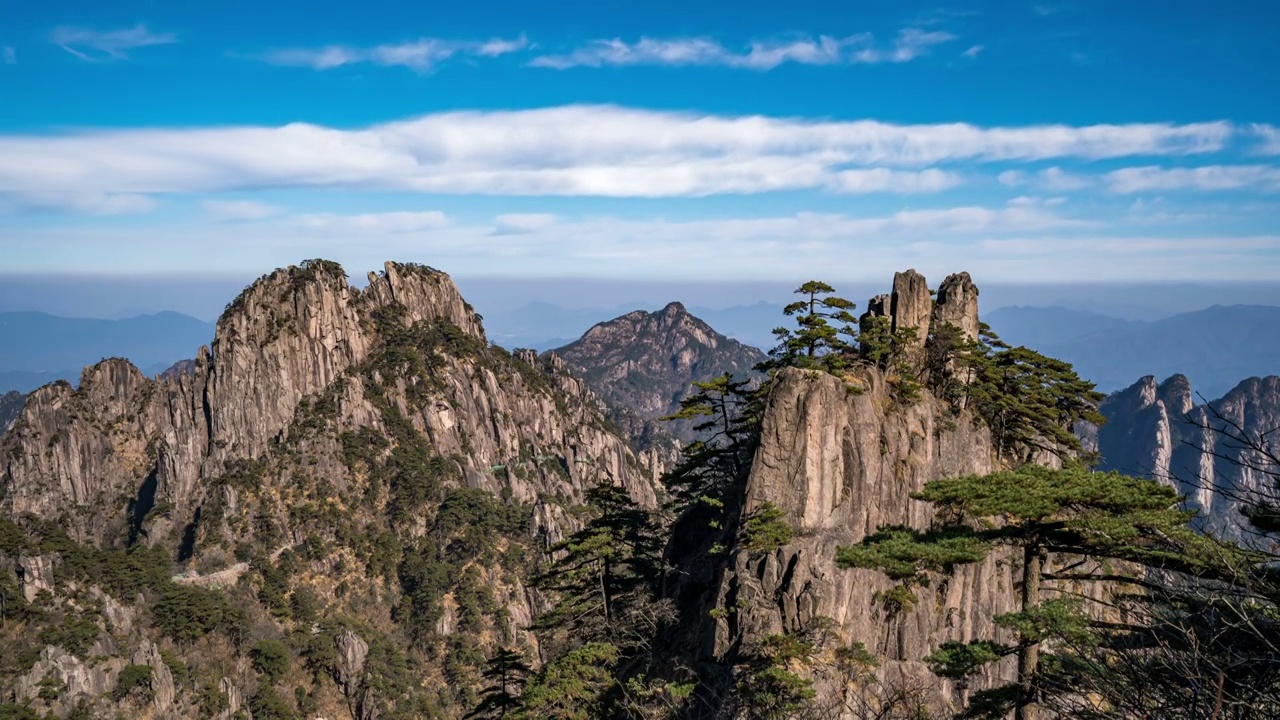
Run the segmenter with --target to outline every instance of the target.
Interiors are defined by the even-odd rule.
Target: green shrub
[[[291,662],[291,655],[287,647],[282,643],[276,640],[260,640],[253,648],[250,653],[254,668],[267,677],[273,683],[277,682],[288,672]]]
[[[188,644],[211,632],[221,632],[237,642],[244,637],[247,620],[241,610],[230,605],[226,597],[217,591],[191,586],[170,583],[163,591],[153,610],[154,624],[179,644]]]
[[[742,547],[752,555],[770,552],[790,542],[795,532],[785,520],[785,513],[771,502],[763,502],[757,510],[748,516],[743,532]]]
[[[118,702],[131,694],[137,689],[139,696],[149,700],[151,696],[151,690],[152,668],[148,665],[127,665],[119,674],[116,686],[111,693],[112,699]]]
[[[249,702],[255,720],[296,720],[296,715],[293,710],[275,691],[274,687],[269,684],[263,683]]]

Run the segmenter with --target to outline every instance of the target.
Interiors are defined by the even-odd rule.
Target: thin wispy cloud
[[[202,209],[211,217],[217,220],[228,221],[238,221],[259,220],[280,215],[285,212],[284,208],[263,202],[243,200],[206,200],[201,203]]]
[[[153,33],[143,23],[130,28],[103,31],[77,27],[64,26],[56,28],[49,34],[49,41],[84,61],[98,62],[129,59],[128,51],[144,47],[176,43],[178,38],[172,33]]]
[[[11,46],[5,46],[3,49],[3,63],[9,65],[16,64],[17,62],[16,50]]]
[[[401,66],[421,72],[431,71],[440,63],[455,57],[480,57],[491,58],[524,50],[529,44],[526,37],[511,39],[494,38],[482,41],[462,41],[433,38],[424,38],[410,42],[363,47],[336,45],[314,48],[286,48],[269,51],[258,58],[271,64],[325,70],[353,64],[369,64],[387,67]]]
[[[964,57],[972,59],[977,57],[985,49],[985,45],[979,45],[973,45],[961,54]]]
[[[1257,149],[1258,154],[1275,155],[1280,155],[1280,129],[1272,125],[1255,123],[1250,126],[1250,131],[1262,141]]]
[[[50,227],[13,232],[10,240],[55,249],[48,256],[60,271],[96,269],[93,249],[125,242],[145,250],[155,269],[186,269],[193,247],[210,269],[257,269],[297,261],[298,247],[342,261],[350,271],[373,266],[387,257],[422,258],[457,273],[561,277],[567,267],[597,277],[706,278],[711,272],[741,280],[810,275],[819,271],[830,277],[879,279],[905,265],[939,276],[960,266],[987,279],[1062,280],[1206,278],[1268,278],[1280,269],[1280,237],[1263,233],[1229,236],[1209,232],[1168,237],[1143,232],[1132,236],[1106,233],[1103,225],[1066,214],[1050,204],[1027,200],[992,206],[973,205],[866,215],[803,212],[760,217],[727,217],[675,220],[597,216],[569,218],[545,214],[499,214],[491,219],[452,223],[431,213],[378,213],[287,216],[237,225],[233,231],[214,223],[146,227]],[[213,245],[225,251],[212,255],[202,250]]]
[[[1125,194],[1140,192],[1190,190],[1205,191],[1248,190],[1264,192],[1280,192],[1280,167],[1257,165],[1216,165],[1190,168],[1167,168],[1152,166],[1119,169],[1106,174],[1106,180],[1114,192]]]
[[[927,53],[931,47],[956,40],[956,36],[944,31],[926,31],[914,28],[901,30],[891,48],[866,47],[853,54],[852,61],[862,63],[901,63],[913,60]]]
[[[522,196],[684,197],[808,190],[842,193],[930,193],[954,187],[981,164],[1199,155],[1221,151],[1241,130],[1226,122],[1184,124],[1152,123],[1083,126],[1047,125],[987,128],[963,123],[903,125],[873,121],[816,121],[758,116],[725,116],[574,105],[535,110],[448,112],[358,129],[339,129],[301,123],[269,127],[110,131],[0,136],[0,193],[72,192],[86,194],[131,194],[229,192],[277,188],[337,187],[434,193]],[[1049,169],[1034,177],[1065,190],[1070,179]]]
[[[530,61],[530,66],[564,70],[576,67],[633,66],[715,66],[766,71],[788,63],[807,65],[832,65],[854,63],[908,62],[922,55],[932,46],[953,40],[955,36],[945,32],[904,29],[892,45],[878,48],[872,35],[868,33],[839,37],[827,35],[753,42],[739,51],[708,37],[664,38],[643,37],[632,43],[620,38],[597,40],[565,54],[542,55]]]

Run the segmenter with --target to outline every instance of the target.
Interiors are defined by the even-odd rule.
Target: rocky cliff
[[[863,367],[844,377],[789,368],[778,375],[767,398],[760,439],[746,484],[744,518],[768,504],[781,510],[795,537],[778,549],[758,554],[740,549],[728,559],[713,590],[713,625],[706,630],[706,654],[725,663],[773,634],[821,635],[818,658],[809,667],[824,718],[879,717],[894,697],[910,697],[943,716],[959,704],[964,691],[934,676],[921,659],[945,641],[1000,636],[992,616],[1015,609],[1014,562],[999,553],[976,565],[960,567],[946,581],[920,590],[915,603],[902,603],[893,595],[894,582],[875,570],[839,569],[835,559],[837,547],[855,545],[884,525],[906,525],[923,531],[934,521],[932,507],[909,496],[931,480],[965,474],[985,474],[996,468],[990,431],[966,410],[957,410],[924,391],[919,399],[902,401],[879,370]],[[928,325],[952,324],[971,338],[978,334],[977,289],[967,274],[948,276],[933,299],[924,278],[914,271],[896,274],[892,293],[871,299],[867,314],[887,316],[895,329],[917,327],[917,351],[925,347]],[[863,650],[879,659],[872,690],[846,659]],[[1005,662],[973,684],[974,688],[1013,678],[1015,668]]]
[[[656,312],[636,311],[612,320],[595,325],[578,340],[554,351],[563,358],[571,371],[584,379],[609,409],[609,416],[638,448],[647,448],[665,435],[686,442],[694,438],[691,422],[660,423],[658,419],[677,411],[680,401],[690,393],[692,382],[707,380],[725,373],[744,380],[765,357],[761,351],[724,336],[690,313],[677,301]]]
[[[526,630],[540,600],[524,586],[539,548],[574,529],[585,488],[600,482],[620,484],[643,506],[656,504],[655,488],[622,438],[609,430],[593,396],[556,355],[512,354],[488,344],[478,317],[443,272],[391,262],[362,289],[349,285],[342,269],[329,261],[312,261],[263,276],[227,307],[211,347],[200,349],[190,370],[150,379],[124,360],[107,360],[85,369],[78,390],[63,382],[36,390],[0,445],[1,553],[34,612],[74,619],[94,641],[91,647],[50,635],[5,635],[3,653],[15,659],[10,695],[65,714],[78,704],[102,708],[125,666],[148,665],[146,702],[130,694],[154,717],[226,716],[240,710],[257,713],[275,702],[275,687],[231,646],[301,632],[314,638],[316,657],[285,665],[311,717],[453,716],[471,700],[483,655],[477,649],[500,641],[531,647],[537,642]],[[191,674],[174,679],[159,654],[190,664]],[[108,606],[139,622],[110,622]],[[227,588],[224,595],[202,595],[212,587]]]
[[[1131,386],[1108,397],[1099,408],[1109,421],[1101,429],[1081,428],[1099,454],[1101,468],[1156,479],[1176,487],[1187,496],[1187,507],[1198,511],[1207,527],[1233,537],[1244,537],[1240,506],[1259,494],[1274,498],[1273,482],[1231,435],[1241,433],[1256,438],[1272,433],[1280,424],[1280,377],[1252,378],[1243,381],[1220,399],[1199,402],[1186,376],[1176,375],[1159,384],[1153,376],[1144,377]]]

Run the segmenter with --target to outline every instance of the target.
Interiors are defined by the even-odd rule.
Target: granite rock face
[[[1081,428],[1081,435],[1094,435],[1101,468],[1154,479],[1171,485],[1187,496],[1187,506],[1199,512],[1204,527],[1241,539],[1247,535],[1240,509],[1248,497],[1274,496],[1273,480],[1260,463],[1228,435],[1239,432],[1256,438],[1280,426],[1280,376],[1246,379],[1220,399],[1196,403],[1194,391],[1186,377],[1177,374],[1159,384],[1151,375],[1108,397],[1099,408],[1109,421],[1100,428]],[[1280,454],[1271,434],[1272,451]]]
[[[916,337],[914,343],[917,347],[922,347],[928,337],[933,311],[933,301],[925,278],[913,269],[894,274],[889,313],[892,320],[892,330],[896,332],[902,329],[916,328]]]
[[[838,546],[854,545],[884,525],[904,525],[927,530],[933,518],[931,506],[908,497],[932,479],[993,470],[994,451],[988,431],[970,417],[948,418],[942,403],[927,394],[917,404],[895,408],[883,375],[875,371],[864,372],[862,394],[851,394],[843,380],[818,371],[783,370],[768,398],[760,440],[747,485],[747,513],[768,501],[783,511],[796,537],[777,551],[756,557],[740,551],[731,560],[720,589],[717,607],[738,609],[716,621],[712,654],[721,658],[770,634],[801,632],[825,621],[843,646],[859,642],[882,659],[878,672],[885,683],[929,687],[934,705],[944,707],[957,699],[952,687],[935,679],[921,659],[944,641],[998,636],[992,616],[1015,608],[1014,577],[1006,557],[994,556],[979,564],[960,568],[945,582],[921,590],[912,610],[892,612],[880,597],[896,583],[874,570],[837,568],[835,557]],[[819,670],[814,678],[821,698],[838,698],[845,681]],[[1003,663],[993,675],[1009,680],[1013,668]]]
[[[55,590],[55,576],[54,567],[57,559],[56,555],[36,555],[19,557],[17,563],[22,594],[25,601],[29,603],[34,601],[41,591],[47,591],[51,593]]]
[[[980,293],[967,271],[947,276],[938,288],[931,320],[932,326],[936,327],[949,324],[958,328],[968,340],[978,340],[980,327],[978,297]]]
[[[82,521],[72,524],[78,539],[96,542],[119,536],[130,524],[142,526],[150,538],[167,536],[187,522],[205,500],[210,480],[225,472],[228,462],[259,459],[273,446],[289,439],[290,427],[317,396],[329,391],[337,404],[338,431],[368,428],[385,433],[383,413],[366,398],[370,376],[357,372],[394,334],[439,322],[472,352],[488,351],[480,321],[446,274],[423,267],[391,263],[362,290],[349,286],[340,267],[319,261],[266,275],[238,297],[220,319],[211,349],[200,348],[192,371],[149,380],[125,360],[108,360],[86,369],[78,391],[63,382],[34,391],[15,427],[3,438],[3,510],[52,520],[69,512]],[[655,502],[653,486],[624,442],[606,429],[590,393],[557,358],[511,358],[500,374],[484,363],[446,353],[432,377],[376,377],[390,384],[387,398],[441,454],[462,457],[462,471],[469,484],[496,492],[501,484],[489,469],[538,447],[540,456],[557,456],[568,473],[540,470],[535,481],[513,475],[509,481],[517,498],[530,501],[543,491],[581,497],[582,483],[598,477],[624,483],[644,502]],[[166,512],[147,515],[157,505]]]
[[[653,474],[610,426],[595,396],[557,354],[510,353],[488,344],[479,318],[444,273],[421,266],[390,263],[363,288],[352,287],[337,264],[313,261],[261,277],[226,308],[211,346],[199,349],[188,369],[149,379],[123,359],[106,360],[86,369],[78,390],[63,382],[37,389],[0,443],[0,516],[22,529],[33,548],[43,543],[42,522],[65,528],[71,540],[122,556],[126,546],[141,546],[176,561],[183,573],[135,592],[58,579],[56,554],[23,551],[0,559],[0,568],[21,574],[24,597],[49,591],[59,612],[79,613],[86,596],[102,633],[82,658],[53,647],[23,676],[0,690],[38,697],[41,679],[52,672],[69,688],[41,710],[74,708],[76,693],[100,696],[113,690],[119,669],[131,663],[152,667],[151,717],[201,717],[195,692],[178,682],[159,654],[162,647],[198,665],[215,664],[225,702],[212,717],[240,717],[261,687],[247,661],[228,648],[166,645],[152,611],[159,595],[185,585],[201,593],[235,595],[234,584],[256,583],[290,551],[291,584],[309,590],[322,608],[360,619],[358,632],[297,623],[303,633],[332,632],[336,682],[318,685],[324,716],[374,718],[391,714],[409,691],[452,692],[442,672],[397,692],[368,679],[369,672],[388,674],[387,648],[406,642],[398,568],[402,556],[448,549],[431,525],[450,497],[483,520],[494,506],[514,514],[502,531],[484,536],[489,560],[466,559],[442,589],[441,608],[461,607],[448,582],[491,599],[497,609],[478,620],[462,607],[447,634],[485,648],[501,637],[536,654],[537,638],[527,630],[546,600],[526,588],[523,556],[578,529],[586,490],[597,483],[618,484],[647,508],[659,503]],[[253,629],[277,638],[290,630],[265,612]],[[307,542],[327,549],[302,562],[296,557]]]

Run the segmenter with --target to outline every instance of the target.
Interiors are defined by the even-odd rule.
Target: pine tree
[[[761,389],[751,390],[751,381],[734,379],[726,373],[709,381],[692,383],[697,391],[681,401],[680,410],[666,419],[702,420],[693,427],[699,438],[683,447],[681,463],[662,478],[672,495],[674,509],[677,515],[695,508],[706,511],[717,525],[725,512],[726,502],[733,502],[744,483],[758,439],[759,417],[763,396]]]
[[[488,662],[483,674],[484,679],[490,683],[481,694],[481,701],[477,706],[466,718],[485,719],[504,718],[521,706],[521,694],[531,670],[519,653],[511,648],[499,648]]]
[[[976,694],[970,708],[970,717],[1002,717],[1012,706],[1019,720],[1035,719],[1038,695],[1046,689],[1040,681],[1040,647],[1049,638],[1077,644],[1089,642],[1092,625],[1080,600],[1065,596],[1041,599],[1046,581],[1142,583],[1141,571],[1126,574],[1097,561],[1124,561],[1142,567],[1224,576],[1230,572],[1193,550],[1207,542],[1188,527],[1191,514],[1178,509],[1178,495],[1167,486],[1114,473],[1096,473],[1075,465],[1059,471],[1027,465],[1019,470],[933,481],[911,497],[933,503],[949,522],[926,533],[900,527],[883,529],[857,546],[839,549],[838,562],[843,566],[881,569],[907,590],[928,582],[932,575],[949,572],[954,565],[980,561],[997,545],[1011,546],[1021,551],[1021,593],[1019,611],[996,617],[996,625],[1015,631],[1019,640],[1010,646],[988,638],[967,643],[947,642],[926,659],[939,675],[964,680],[986,664],[1012,654],[1018,657],[1018,684]],[[1046,558],[1052,553],[1076,556],[1072,571],[1046,572]]]
[[[824,282],[813,280],[805,283],[795,290],[795,294],[806,295],[806,299],[791,303],[783,309],[787,316],[794,317],[798,327],[793,330],[781,326],[773,331],[780,344],[770,352],[773,360],[764,364],[767,370],[790,366],[819,369],[834,372],[848,366],[854,356],[856,332],[853,326],[857,322],[851,312],[856,306],[853,302],[833,295],[835,289]]]
[[[1079,377],[1069,363],[1046,356],[1024,347],[1012,347],[1001,341],[984,323],[978,343],[960,345],[946,360],[955,360],[969,380],[965,387],[964,403],[972,407],[991,429],[999,458],[1025,462],[1033,449],[1049,452],[1065,459],[1076,456],[1082,448],[1074,432],[1074,425],[1081,420],[1100,425],[1107,421],[1096,408],[1105,396],[1095,391],[1095,385]]]
[[[644,642],[650,621],[646,614],[654,609],[653,589],[661,575],[664,538],[654,514],[637,505],[622,487],[603,482],[587,491],[585,500],[599,513],[581,529],[551,548],[554,559],[549,569],[534,580],[534,587],[555,593],[557,600],[554,607],[535,622],[535,629],[551,631],[575,645],[595,641],[610,642],[622,649]]]

